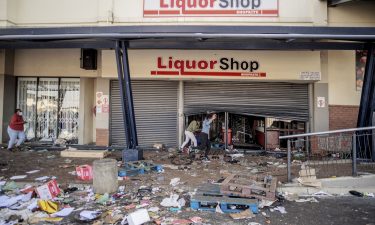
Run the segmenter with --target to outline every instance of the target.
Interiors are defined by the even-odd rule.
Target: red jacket
[[[12,117],[10,122],[9,127],[14,130],[20,131],[24,131],[24,121],[22,116],[17,115],[17,113],[15,113]]]

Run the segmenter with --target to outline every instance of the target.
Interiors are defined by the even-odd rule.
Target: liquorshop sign
[[[151,71],[151,75],[157,75],[180,76],[210,76],[237,77],[241,76],[246,77],[266,77],[266,73],[259,71],[260,67],[260,63],[255,60],[238,60],[232,57],[223,57],[216,59],[183,59],[175,58],[171,56],[167,57],[163,57],[159,56],[155,63],[156,69]]]
[[[227,17],[236,16],[267,17],[277,17],[279,12],[278,0],[144,0],[144,17],[185,17],[190,16],[194,17],[205,16],[223,16]]]

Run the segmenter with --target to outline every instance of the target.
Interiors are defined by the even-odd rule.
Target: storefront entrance
[[[218,112],[218,119],[213,125],[210,140],[218,146],[222,146],[225,136],[223,130],[227,121],[231,135],[228,139],[228,144],[232,144],[237,148],[256,150],[283,148],[285,143],[279,143],[278,135],[293,134],[290,132],[305,132],[305,124],[309,119],[309,103],[308,84],[263,82],[205,81],[183,81],[183,110],[186,119],[184,126],[186,127],[193,118],[202,122],[207,111]],[[132,84],[138,139],[140,147],[147,148],[151,147],[156,143],[161,143],[171,147],[178,147],[178,82],[174,81],[148,80],[134,80]],[[126,145],[118,81],[111,81],[110,114],[110,144],[115,145]],[[224,113],[229,113],[226,122]]]
[[[25,121],[28,121],[25,125],[25,132],[28,141],[53,141],[58,138],[63,138],[72,143],[78,143],[78,116],[79,108],[80,86],[79,78],[32,78],[18,77],[17,96],[17,107],[23,111]]]

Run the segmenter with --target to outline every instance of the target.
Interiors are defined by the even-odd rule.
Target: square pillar
[[[93,118],[93,109],[94,105],[93,105],[95,93],[94,92],[94,79],[90,78],[81,78],[80,81],[80,95],[79,120],[78,143],[81,144],[91,144],[93,141],[93,122],[92,124]]]

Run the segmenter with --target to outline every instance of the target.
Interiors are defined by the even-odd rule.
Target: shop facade
[[[221,126],[225,125],[224,114],[237,115],[252,120],[239,128],[233,130],[233,138],[242,139],[247,135],[251,137],[248,143],[260,143],[260,146],[265,147],[265,120],[284,121],[297,121],[304,124],[299,132],[306,132],[305,125],[310,125],[310,99],[309,86],[320,80],[320,53],[302,51],[298,52],[266,51],[217,51],[213,50],[203,51],[181,50],[130,50],[129,55],[133,81],[132,86],[138,137],[140,146],[146,148],[150,147],[155,143],[161,143],[171,147],[175,147],[182,143],[184,129],[192,119],[203,120],[194,116],[203,115],[207,112],[218,112],[220,124],[216,124],[217,135],[211,137],[222,136]],[[110,119],[109,134],[110,144],[115,144],[125,143],[124,129],[121,123],[122,115],[118,84],[118,80],[111,80],[110,85]],[[297,66],[291,67],[289,61],[295,62]],[[260,133],[256,139],[256,129]],[[232,122],[228,126],[232,130]],[[247,124],[250,127],[244,130]]]
[[[326,130],[330,129],[329,125],[333,119],[330,111],[329,94],[336,95],[338,88],[342,89],[340,96],[352,96],[346,100],[353,101],[353,93],[359,96],[354,86],[355,78],[351,76],[355,66],[354,51],[340,51],[347,55],[346,67],[335,72],[331,66],[337,66],[336,59],[329,56],[338,54],[334,51],[283,51],[221,50],[135,50],[129,50],[129,59],[132,81],[135,112],[140,147],[151,148],[156,142],[171,147],[179,146],[182,142],[186,125],[193,119],[203,120],[202,115],[208,111],[218,112],[219,116],[216,133],[220,136],[227,111],[230,122],[229,127],[232,131],[232,139],[248,143],[256,143],[265,148],[277,148],[275,130],[279,130],[277,135]],[[54,140],[65,135],[71,135],[72,143],[122,146],[126,144],[114,53],[110,50],[99,50],[98,70],[84,70],[79,68],[80,49],[58,49],[54,50],[15,50],[16,95],[14,106],[24,109],[28,122],[28,138],[35,141]],[[57,62],[74,60],[74,69],[68,69]],[[351,88],[343,90],[337,80],[330,77],[338,74],[344,78],[339,81]],[[39,60],[47,60],[56,65],[56,70],[51,70],[49,66],[40,64]],[[248,125],[235,127],[239,119]],[[59,57],[52,59],[53,52],[62,52]],[[323,105],[318,105],[318,99],[324,99]],[[359,97],[357,101],[353,107],[359,107]],[[38,55],[37,59],[28,58],[32,55]],[[355,120],[357,115],[353,113],[351,120]],[[48,93],[46,98],[43,93]]]
[[[356,127],[361,94],[356,77],[356,52],[353,47],[347,49],[313,48],[314,44],[303,46],[303,41],[292,39],[257,39],[235,38],[222,41],[220,46],[203,38],[197,38],[193,41],[184,39],[173,39],[159,47],[159,41],[156,37],[153,45],[143,46],[141,40],[132,41],[129,50],[129,62],[133,88],[134,106],[139,143],[140,147],[149,148],[155,143],[161,143],[171,147],[179,146],[182,142],[186,125],[193,119],[203,119],[202,115],[208,111],[219,113],[219,123],[214,125],[217,136],[249,144],[255,143],[266,148],[274,149],[281,146],[274,145],[278,135]],[[72,143],[87,144],[94,143],[101,146],[117,145],[122,146],[126,144],[115,54],[112,48],[97,46],[97,69],[81,69],[81,50],[90,45],[83,43],[81,47],[68,48],[55,43],[48,47],[30,48],[0,49],[0,100],[2,143],[7,141],[6,127],[13,110],[18,106],[25,112],[28,123],[26,130],[28,139],[35,141],[52,141],[61,137],[68,137]],[[130,30],[137,26],[151,25],[150,32],[159,33],[158,25],[172,30],[171,26],[187,26],[185,33],[195,33],[194,26],[220,33],[219,26],[229,26],[235,31],[247,26],[271,27],[277,33],[287,33],[291,26],[302,26],[308,28],[319,26],[359,27],[375,25],[375,18],[372,13],[375,8],[370,2],[331,7],[324,1],[297,0],[269,1],[268,5],[260,5],[261,1],[238,1],[242,4],[231,5],[229,1],[196,1],[196,6],[179,5],[182,1],[87,1],[50,1],[57,5],[46,5],[41,2],[0,0],[7,12],[0,20],[1,27],[30,27],[70,25],[101,27],[105,30],[117,25]],[[232,129],[232,138],[223,137],[222,129]],[[192,10],[195,7],[207,9],[204,13]],[[37,9],[35,14],[27,13],[26,9]],[[244,10],[248,6],[252,10]]]

